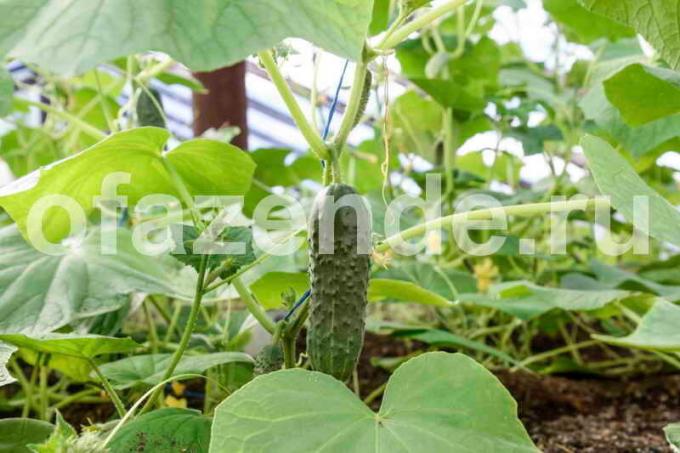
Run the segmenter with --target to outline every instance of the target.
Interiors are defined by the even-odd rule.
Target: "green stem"
[[[203,255],[199,267],[199,273],[195,290],[194,298],[187,322],[180,341],[178,349],[174,353],[170,363],[163,376],[162,380],[164,381],[170,378],[174,372],[189,344],[195,325],[198,314],[200,310],[201,302],[203,297],[208,255]],[[146,403],[140,413],[148,412],[155,403],[162,390],[159,386],[154,392],[152,396]]]
[[[454,141],[453,120],[453,110],[449,108],[446,111],[444,117],[444,144],[443,148],[444,152],[444,162],[446,182],[446,186],[444,199],[447,203],[452,200],[452,196],[455,190],[455,182],[454,171],[456,152]]]
[[[38,366],[40,367],[39,372],[40,405],[39,418],[43,420],[47,421],[48,417],[48,400],[49,398],[47,388],[49,371],[47,366],[48,360],[48,356],[44,356],[40,355],[37,361]]]
[[[295,344],[296,338],[291,336],[284,336],[282,340],[283,351],[284,355],[284,367],[287,369],[295,368],[296,364],[296,346]]]
[[[102,140],[107,136],[104,132],[92,126],[83,120],[67,112],[62,111],[52,106],[39,102],[22,99],[20,102],[26,105],[35,107],[48,113],[58,117],[73,124],[86,134],[97,140]]]
[[[169,175],[182,200],[191,211],[193,221],[196,227],[202,230],[202,226],[203,224],[200,218],[200,214],[195,205],[194,200],[187,186],[179,173],[172,163],[164,156],[161,160],[162,163]]]
[[[572,344],[559,348],[554,349],[543,353],[537,354],[527,358],[518,364],[514,369],[524,368],[528,365],[533,363],[538,362],[566,353],[570,353],[577,350],[597,345],[599,342],[596,340],[589,340],[583,342]]]
[[[249,311],[253,316],[270,334],[274,334],[276,327],[275,323],[271,320],[262,307],[253,297],[249,290],[240,278],[236,278],[232,280],[232,284]]]
[[[117,413],[120,418],[124,417],[126,412],[125,406],[120,398],[106,377],[102,374],[100,369],[92,359],[88,359],[89,364],[101,382],[105,390],[113,403]]]
[[[140,72],[135,78],[136,81],[141,84],[145,84],[151,79],[166,71],[168,69],[174,65],[175,61],[169,58],[153,66],[147,68]]]
[[[86,389],[76,393],[59,399],[59,401],[53,405],[53,409],[57,410],[69,405],[70,404],[76,402],[87,402],[91,401],[94,403],[100,403],[107,400],[100,398],[94,398],[90,399],[86,397],[95,396],[100,390],[96,389]]]
[[[149,305],[149,300],[143,302],[143,307],[145,316],[147,323],[151,345],[152,353],[158,353],[159,345],[159,340],[156,328],[151,311]]]
[[[356,63],[352,86],[349,99],[338,131],[333,141],[333,147],[336,151],[334,158],[336,161],[340,156],[343,148],[351,131],[354,127],[359,110],[368,68],[368,64],[362,61]]]
[[[395,47],[407,38],[411,34],[432,23],[439,18],[449,13],[453,12],[459,7],[465,4],[469,0],[450,0],[437,7],[432,9],[397,29],[386,39],[382,42],[378,44],[377,49],[383,51],[391,49]]]
[[[525,217],[532,217],[549,213],[555,213],[576,210],[585,210],[602,206],[609,206],[609,201],[603,198],[593,198],[581,200],[571,200],[564,202],[550,203],[552,202],[514,205],[476,210],[454,214],[438,218],[415,226],[387,238],[375,248],[376,252],[383,253],[393,247],[395,242],[410,239],[424,234],[428,229],[440,228],[470,221],[488,220],[498,215]]]
[[[258,55],[264,67],[287,107],[295,123],[307,142],[320,159],[328,159],[328,150],[326,145],[318,134],[309,123],[307,119],[296,100],[285,79],[281,73],[274,59],[272,52],[268,50],[259,52]]]

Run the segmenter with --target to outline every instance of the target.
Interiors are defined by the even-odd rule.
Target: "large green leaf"
[[[624,120],[630,125],[637,126],[672,115],[680,113],[680,73],[671,70],[646,66],[639,64],[634,64],[625,68],[604,82],[605,91],[608,99],[621,113]]]
[[[453,269],[443,269],[431,263],[425,262],[402,261],[394,263],[388,269],[380,270],[374,275],[378,278],[386,278],[410,281],[420,286],[438,294],[448,300],[456,300],[459,293],[476,292],[476,278],[471,274]]]
[[[5,453],[30,453],[33,451],[26,446],[30,444],[40,443],[49,437],[54,428],[52,424],[42,421],[25,418],[8,418],[0,420],[0,452]]]
[[[6,365],[9,361],[11,357],[12,353],[16,351],[16,348],[0,343],[0,387],[12,383],[16,381],[10,374],[6,367]]]
[[[680,329],[677,328],[680,323],[680,307],[663,299],[657,299],[652,307],[644,316],[634,332],[626,337],[616,337],[601,335],[593,335],[594,338],[614,345],[631,348],[650,350],[669,351],[676,352],[680,351]]]
[[[113,453],[144,452],[182,452],[201,453],[208,452],[210,433],[211,419],[202,415],[199,411],[187,409],[173,408],[164,408],[140,416],[124,426],[113,438],[108,445],[109,451]]]
[[[121,389],[131,387],[138,384],[155,385],[162,381],[166,370],[171,360],[172,354],[151,354],[130,357],[101,365],[100,370],[115,387]],[[187,355],[183,356],[176,368],[173,375],[177,375],[190,373],[195,374],[202,373],[208,369],[218,365],[229,363],[252,363],[253,359],[249,355],[239,352],[219,352],[199,355]]]
[[[486,104],[481,92],[473,92],[469,89],[452,80],[438,79],[413,78],[411,81],[420,88],[427,93],[441,106],[458,110],[471,111],[478,111],[483,109]]]
[[[591,11],[632,27],[655,47],[672,68],[680,71],[680,36],[677,32],[680,28],[680,1],[676,0],[580,0],[585,7]]]
[[[56,194],[68,196],[77,202],[88,216],[95,210],[93,197],[101,195],[102,180],[114,172],[130,173],[131,182],[120,187],[120,194],[128,197],[128,204],[133,205],[147,194],[167,194],[180,197],[162,161],[166,158],[174,166],[192,195],[244,195],[248,190],[254,170],[254,164],[248,155],[234,146],[216,141],[199,139],[186,142],[166,154],[161,154],[169,135],[167,130],[155,128],[139,128],[118,133],[110,136],[82,152],[36,171],[2,188],[0,192],[0,204],[17,223],[25,237],[31,237],[42,225],[27,225],[27,217],[34,204],[43,197]],[[59,241],[69,234],[70,218],[64,209],[50,211],[43,221],[42,230],[46,239],[53,242]]]
[[[568,37],[576,41],[586,43],[590,43],[603,37],[613,41],[625,37],[631,37],[635,36],[635,32],[632,28],[620,24],[606,17],[591,12],[586,9],[575,0],[543,0],[543,5],[546,11],[550,13],[555,20],[564,26],[564,29]]]
[[[680,114],[669,116],[635,127],[626,124],[619,110],[607,100],[603,83],[596,83],[580,101],[579,105],[588,119],[592,120],[610,137],[619,143],[636,157],[640,157],[647,153],[653,153],[667,149],[671,150],[680,144]]]
[[[58,73],[82,72],[100,63],[130,54],[153,50],[166,52],[195,70],[209,70],[233,64],[260,50],[270,48],[288,36],[303,38],[343,57],[359,59],[370,22],[373,2],[369,0],[207,0],[146,0],[143,5],[137,2],[93,2],[89,0],[75,0],[67,2],[56,0],[3,0],[0,4],[0,50],[24,61],[35,63]]]
[[[94,335],[60,334],[49,334],[38,336],[29,336],[21,334],[0,334],[0,340],[18,347],[41,353],[60,355],[82,359],[91,359],[104,354],[130,352],[142,346],[129,338],[119,338]]]
[[[647,185],[624,158],[605,141],[593,136],[585,136],[581,142],[588,160],[589,166],[597,185],[602,193],[611,197],[611,203],[624,217],[628,221],[634,224],[639,230],[656,238],[680,246],[680,212],[656,192]],[[634,219],[634,197],[646,197],[649,202],[649,219]]]
[[[78,319],[116,310],[125,303],[125,298],[115,297],[138,291],[155,294],[165,294],[187,299],[191,297],[196,274],[169,257],[152,257],[140,254],[133,246],[130,232],[119,228],[117,239],[117,255],[105,255],[101,254],[100,229],[94,229],[81,241],[73,244],[63,256],[53,256],[40,253],[26,243],[14,225],[0,228],[0,320],[0,332],[40,334],[47,333]]]
[[[310,286],[308,274],[304,273],[284,272],[268,272],[259,278],[250,285],[251,290],[259,302],[267,309],[277,308],[282,306],[282,293],[292,288],[298,297],[302,295]]]
[[[452,305],[453,301],[411,282],[403,280],[384,279],[374,278],[369,281],[368,296],[369,300],[373,302],[387,300],[409,302],[440,307],[448,307]]]
[[[239,451],[275,451],[283,453],[309,451],[340,452],[406,452],[410,451],[437,452],[533,452],[537,450],[516,416],[516,403],[495,377],[482,366],[464,355],[437,352],[420,355],[400,366],[388,381],[380,411],[375,414],[342,383],[325,374],[297,369],[280,371],[258,377],[222,402],[216,410],[212,430],[210,453]]]
[[[589,291],[541,287],[529,282],[508,282],[492,286],[488,295],[480,295],[472,294],[460,296],[463,302],[495,308],[524,320],[530,320],[555,309],[570,311],[591,311],[599,309],[608,304],[628,295],[625,291],[612,290],[602,291]]]

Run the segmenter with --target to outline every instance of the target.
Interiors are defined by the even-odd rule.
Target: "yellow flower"
[[[172,395],[167,395],[165,399],[165,404],[167,407],[176,408],[187,408],[187,400],[184,398],[176,398]]]
[[[491,259],[487,258],[473,266],[474,274],[477,279],[477,284],[479,292],[486,293],[499,275],[499,269],[496,267]]]

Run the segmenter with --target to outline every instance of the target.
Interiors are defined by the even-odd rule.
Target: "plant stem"
[[[124,405],[122,401],[116,392],[111,385],[107,378],[103,374],[92,358],[87,361],[97,376],[100,380],[104,388],[114,405],[116,409],[117,414],[121,418],[125,416],[126,410]]]
[[[573,351],[597,345],[600,342],[596,340],[590,340],[572,344],[559,348],[554,349],[543,353],[537,354],[527,358],[518,364],[513,370],[525,367],[530,364],[541,361],[566,353],[570,353]]]
[[[383,51],[391,49],[395,47],[407,38],[411,34],[420,29],[430,24],[439,18],[449,13],[454,11],[459,7],[465,4],[469,0],[450,0],[437,7],[432,9],[416,18],[410,22],[400,27],[396,30],[382,42],[378,44],[377,49]]]
[[[444,117],[444,142],[443,146],[444,158],[445,176],[446,186],[444,200],[447,203],[453,200],[452,196],[455,190],[455,183],[454,170],[456,151],[454,141],[453,120],[453,109],[450,108],[446,110]]]
[[[148,328],[150,340],[152,348],[151,347],[153,354],[158,353],[159,341],[156,328],[151,311],[149,305],[150,302],[147,300],[143,302],[143,307]]]
[[[203,297],[208,255],[203,255],[199,267],[199,272],[195,290],[194,298],[187,322],[180,341],[178,349],[174,353],[170,363],[163,376],[162,380],[164,381],[170,378],[174,372],[188,346],[191,336],[193,332],[198,314],[200,310],[201,302]],[[163,388],[157,388],[142,409],[140,413],[145,413],[154,405]]]
[[[354,127],[361,103],[361,100],[366,80],[366,75],[368,68],[368,64],[362,61],[357,63],[355,69],[350,96],[338,131],[333,141],[333,147],[336,151],[334,158],[336,161],[340,156],[343,148],[351,131]]]
[[[40,405],[39,418],[43,420],[47,421],[48,417],[47,410],[48,412],[48,398],[47,385],[48,375],[49,371],[47,367],[48,360],[48,356],[44,356],[40,355],[36,363],[40,367],[39,372]]]
[[[505,206],[475,210],[454,214],[442,217],[414,226],[387,238],[375,248],[376,252],[383,253],[393,247],[395,242],[410,239],[421,235],[431,228],[440,228],[446,226],[451,226],[469,221],[488,220],[498,215],[525,217],[532,217],[549,213],[555,213],[576,210],[584,210],[601,207],[609,207],[609,201],[603,197],[579,200],[571,200],[564,202],[554,202],[536,203]]]
[[[282,343],[284,356],[284,367],[287,369],[295,368],[296,364],[296,344],[295,346],[296,337],[292,336],[285,335],[282,339]]]
[[[285,79],[281,73],[275,61],[271,50],[258,52],[258,55],[264,67],[287,107],[292,117],[298,128],[312,149],[317,155],[322,160],[328,159],[329,155],[327,147],[315,129],[311,126],[296,100]]]
[[[248,289],[240,278],[236,278],[231,282],[249,311],[258,322],[271,334],[275,333],[276,327],[275,322],[271,320],[262,307],[253,297]]]
[[[73,124],[86,134],[97,140],[101,140],[107,137],[107,134],[92,126],[83,120],[67,112],[62,111],[52,106],[39,102],[22,99],[20,102],[30,106],[35,107],[48,113],[58,117]]]
[[[387,381],[375,389],[363,400],[366,405],[370,405],[375,399],[381,396],[384,392],[387,385]]]

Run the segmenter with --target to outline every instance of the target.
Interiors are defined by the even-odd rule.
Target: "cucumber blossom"
[[[282,348],[278,345],[267,345],[255,356],[254,363],[254,372],[255,376],[261,375],[280,370],[283,366],[284,358]]]
[[[307,343],[307,352],[313,369],[329,374],[344,382],[350,377],[357,363],[363,344],[370,264],[370,247],[371,231],[370,212],[352,187],[344,184],[334,184],[322,191],[314,202],[309,223],[309,271],[311,283],[311,294]]]

